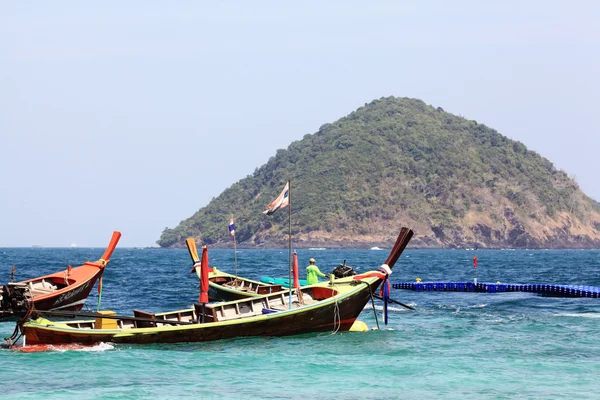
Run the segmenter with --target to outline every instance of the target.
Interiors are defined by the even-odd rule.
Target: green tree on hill
[[[241,246],[285,247],[287,232],[287,213],[280,212],[268,217],[262,214],[265,205],[278,195],[287,179],[292,181],[292,210],[294,243],[298,246],[369,246],[391,244],[400,225],[412,226],[416,234],[412,242],[415,246],[562,247],[597,247],[600,242],[600,205],[582,193],[575,181],[522,143],[514,141],[483,125],[429,106],[420,100],[390,97],[373,101],[335,122],[321,126],[318,131],[290,144],[288,148],[280,150],[251,175],[235,183],[204,207],[172,229],[165,229],[157,243],[162,247],[182,246],[186,237],[194,236],[213,246],[230,246],[226,223],[230,215],[236,215],[236,235]]]

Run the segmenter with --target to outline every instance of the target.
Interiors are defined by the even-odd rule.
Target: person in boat
[[[329,274],[325,274],[320,271],[317,265],[315,265],[316,260],[312,257],[309,261],[309,267],[308,265],[306,269],[307,275],[307,285],[311,285],[319,283],[318,277],[320,276],[323,277],[327,277],[331,276]]]

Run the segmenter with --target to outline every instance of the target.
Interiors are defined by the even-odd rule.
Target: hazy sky
[[[153,246],[165,227],[174,227],[232,184],[255,171],[280,149],[371,101],[384,96],[412,97],[487,125],[533,149],[575,178],[586,194],[600,201],[597,162],[600,140],[596,118],[600,97],[600,2],[539,1],[414,1],[364,2],[343,1],[287,2],[108,1],[96,2],[66,1],[40,2],[0,1],[0,247],[37,245],[50,246],[105,246],[113,230],[123,231],[121,246]]]

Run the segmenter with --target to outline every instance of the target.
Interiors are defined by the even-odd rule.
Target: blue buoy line
[[[392,288],[397,289],[411,290],[419,292],[433,291],[448,292],[468,292],[491,293],[514,292],[525,292],[534,293],[545,296],[562,297],[577,297],[600,298],[600,287],[577,285],[532,284],[494,283],[452,282],[397,282],[392,284]]]

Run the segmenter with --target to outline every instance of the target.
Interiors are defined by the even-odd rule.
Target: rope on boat
[[[368,282],[362,281],[364,283],[368,286],[373,310],[376,323],[378,331],[380,329],[377,315],[376,308],[375,310],[374,298],[371,286],[370,285]]]
[[[341,319],[339,305],[337,298],[334,295],[334,302],[333,329],[330,335],[334,335],[338,332],[341,327]],[[331,286],[332,294],[334,293],[335,287],[334,279],[330,279],[329,285]],[[355,285],[359,284],[356,280],[349,283]],[[299,292],[301,288],[297,288],[297,292]]]
[[[98,284],[98,297],[97,312],[101,311],[100,310],[101,305],[101,301],[103,286],[103,278],[101,275]]]
[[[336,334],[339,330],[341,326],[341,320],[339,306],[337,299],[335,300],[334,311],[334,318],[333,322],[334,326],[334,331],[333,329],[332,334]]]
[[[333,323],[334,329],[332,333],[332,334],[336,334],[339,330],[341,326],[341,319],[338,300],[337,301],[337,297],[334,297],[335,300],[334,305],[334,316]],[[332,287],[332,290],[335,290],[335,281],[333,275],[331,275],[330,279],[330,283]]]

